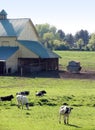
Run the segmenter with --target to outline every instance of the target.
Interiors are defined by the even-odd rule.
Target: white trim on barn
[[[44,47],[42,43],[39,42],[39,37],[36,30],[34,25],[31,20],[31,19],[26,18],[14,19],[7,19],[7,14],[5,10],[2,10],[0,13],[0,51],[0,74],[6,74],[13,73],[19,70],[19,68],[23,68],[23,71],[34,72],[32,71],[46,70],[44,71],[51,70],[56,70],[58,69],[59,59],[60,57],[56,54]]]

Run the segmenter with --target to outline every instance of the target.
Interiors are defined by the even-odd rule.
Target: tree
[[[89,38],[89,34],[87,30],[81,30],[75,34],[75,42],[76,42],[80,39],[82,39],[84,44],[84,46],[88,44]]]
[[[56,34],[56,30],[57,30],[55,26],[50,26],[50,27],[49,31],[53,33],[55,35]]]
[[[42,38],[44,34],[45,33],[49,32],[50,28],[50,25],[46,23],[47,24],[36,24],[35,26],[40,37]]]
[[[54,40],[53,45],[54,50],[69,50],[69,48],[68,44],[64,41]]]
[[[64,50],[65,46],[67,50],[68,49],[72,49],[85,50],[94,49],[94,45],[93,45],[90,43],[89,42],[92,42],[88,40],[90,39],[90,36],[87,30],[83,30],[83,29],[77,32],[74,36],[71,34],[65,34],[63,30],[62,29],[56,30],[58,29],[54,26],[52,26],[47,23],[43,24],[36,24],[35,26],[40,38],[41,43],[45,45],[45,46],[50,48],[51,49],[55,49],[53,48]],[[87,44],[89,43],[89,45]]]
[[[51,45],[52,42],[54,38],[54,34],[51,32],[46,32],[48,33],[44,33],[43,37],[44,43],[44,45],[48,47],[48,48],[52,48]]]
[[[77,48],[77,49],[82,50],[83,44],[84,46],[84,41],[81,39],[80,39],[76,42]]]
[[[69,44],[70,48],[72,48],[74,44],[74,38],[72,34],[67,34],[65,37],[65,41]]]
[[[61,29],[56,32],[59,34],[59,38],[62,40],[64,40],[65,36],[65,34]]]
[[[91,50],[95,51],[95,33],[94,33],[92,34],[91,35],[91,36],[89,40],[89,42],[87,46],[89,49],[90,50]]]

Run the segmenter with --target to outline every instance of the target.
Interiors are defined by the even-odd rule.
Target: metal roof
[[[22,31],[25,26],[25,24],[28,23],[26,22],[30,20],[27,18],[22,18],[20,19],[8,19],[0,20],[0,36],[19,36],[19,35]]]
[[[0,15],[7,15],[6,11],[3,9],[0,13]]]
[[[37,41],[28,41],[22,40],[18,40],[19,43],[27,48],[33,52],[41,58],[59,58],[59,56],[55,53],[48,49],[43,46],[44,45]]]
[[[12,47],[6,46],[8,47],[2,46],[0,48],[0,61],[5,61],[6,60],[16,52],[19,48],[20,47]]]

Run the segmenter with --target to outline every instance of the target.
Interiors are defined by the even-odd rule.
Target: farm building
[[[32,22],[31,19],[27,18],[11,19],[7,19],[7,14],[5,10],[2,10],[0,13],[0,75],[7,74],[9,74],[17,72],[17,71],[26,73],[27,72],[42,71],[54,70],[58,70],[59,58],[59,56],[53,52],[43,46],[43,44],[39,42],[39,38],[36,30],[35,27]]]

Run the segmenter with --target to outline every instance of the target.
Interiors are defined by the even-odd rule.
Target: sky
[[[51,25],[51,26],[55,26],[58,29],[62,29],[65,33],[66,34],[70,33],[74,35],[77,32],[81,30],[81,29],[86,30],[90,33],[94,33],[95,31],[95,0],[0,0],[0,11],[3,9],[7,12],[8,16],[6,16],[10,19],[19,18],[30,18],[32,21],[34,25],[39,24],[43,24],[47,23]]]

